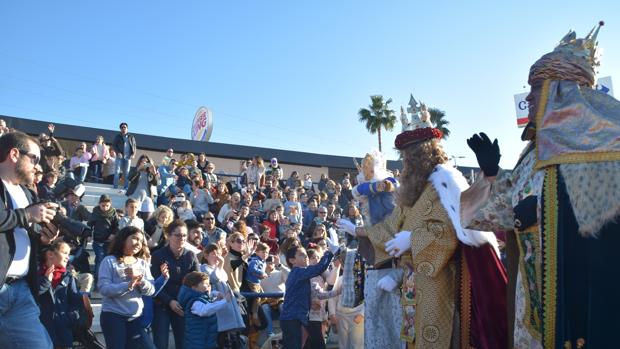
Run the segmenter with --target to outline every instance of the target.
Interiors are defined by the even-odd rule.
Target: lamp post
[[[454,164],[455,169],[457,166],[457,159],[462,159],[466,157],[464,156],[457,156],[453,155],[448,158],[451,160],[453,160]]]

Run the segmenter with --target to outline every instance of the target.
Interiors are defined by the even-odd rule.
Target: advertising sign
[[[197,141],[202,141],[207,142],[210,138],[213,128],[213,116],[212,111],[202,105],[196,112],[193,121],[191,131],[191,139]]]

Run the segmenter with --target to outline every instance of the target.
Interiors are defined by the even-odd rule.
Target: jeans
[[[298,320],[282,320],[280,323],[283,336],[282,339],[283,349],[302,349],[302,323]]]
[[[128,321],[129,317],[110,312],[102,312],[100,318],[100,322],[107,348],[110,349],[136,348],[141,341],[141,331],[143,331],[142,325],[138,319],[134,319],[133,321]]]
[[[122,170],[124,179],[124,190],[128,189],[129,182],[128,177],[129,172],[131,163],[131,159],[126,159],[117,157],[115,160],[115,165],[114,184],[114,188],[118,188],[119,178],[121,170]]]
[[[25,280],[19,280],[10,285],[4,284],[0,289],[0,348],[52,348],[52,343],[47,331],[41,323],[39,319],[40,311],[35,301]]]
[[[159,349],[167,349],[169,340],[169,331],[171,326],[174,336],[175,348],[183,348],[184,340],[184,319],[172,311],[166,303],[166,305],[156,304],[154,308],[154,315],[152,324],[152,328],[155,346]]]
[[[272,312],[273,312],[272,308],[270,304],[265,303],[261,305],[267,324],[267,334],[269,335],[274,333],[273,326],[273,319]],[[282,304],[279,307],[281,313]]]
[[[85,181],[87,174],[88,167],[79,166],[74,170],[67,172],[67,176],[81,183]]]
[[[91,161],[90,165],[92,169],[92,175],[94,182],[102,182],[103,178],[102,174],[103,168],[103,162],[99,160],[95,161]]]
[[[142,329],[140,332],[140,336],[138,346],[139,349],[157,349],[154,344],[153,341],[152,336],[152,332],[150,327],[149,327]]]
[[[101,262],[105,257],[107,255],[108,243],[105,243],[93,241],[92,243],[92,247],[95,254],[95,269],[94,271],[95,279],[97,279],[99,268]]]

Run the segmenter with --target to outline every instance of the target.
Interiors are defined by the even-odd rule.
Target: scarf
[[[62,278],[62,277],[66,271],[66,267],[61,267],[55,266],[55,268],[53,272],[53,276],[51,281],[52,287],[52,288],[56,288],[60,282]],[[48,270],[48,266],[42,265],[39,274],[44,277],[46,271]]]
[[[98,205],[93,208],[93,215],[97,215],[109,220],[113,218],[116,214],[116,210],[115,209],[111,207],[110,209],[106,211],[102,211],[100,207]]]

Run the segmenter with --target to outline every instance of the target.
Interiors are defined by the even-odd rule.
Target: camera
[[[57,211],[57,213],[52,221],[53,224],[60,229],[64,236],[79,245],[80,240],[84,239],[90,236],[92,232],[91,228],[83,222],[72,219],[64,215]]]

